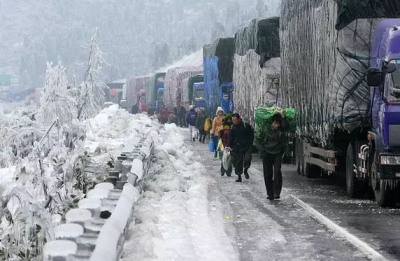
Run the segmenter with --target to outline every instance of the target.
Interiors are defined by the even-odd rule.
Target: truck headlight
[[[400,156],[380,156],[380,164],[385,165],[399,165],[400,163]]]

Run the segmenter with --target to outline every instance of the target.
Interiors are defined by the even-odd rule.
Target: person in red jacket
[[[225,117],[222,120],[222,126],[220,131],[219,132],[219,137],[221,141],[222,145],[223,148],[218,148],[221,150],[222,150],[226,147],[228,147],[229,138],[230,132],[232,125],[232,115],[231,113],[227,113]],[[223,164],[221,161],[221,176],[224,176],[225,172],[229,178],[230,177],[232,172],[232,165],[230,166],[228,170],[225,170],[223,166]]]
[[[164,124],[168,122],[169,112],[168,110],[164,105],[161,111],[161,123]]]

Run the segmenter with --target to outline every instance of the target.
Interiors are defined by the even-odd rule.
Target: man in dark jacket
[[[248,124],[243,121],[238,113],[234,113],[232,116],[232,121],[233,125],[230,132],[228,146],[232,149],[231,154],[234,160],[233,164],[235,168],[235,174],[239,176],[236,182],[242,182],[241,176],[244,168],[244,175],[246,179],[250,179],[249,178],[248,170],[250,166],[252,157],[252,146],[254,139],[254,129]]]
[[[186,125],[185,118],[187,113],[185,107],[181,104],[177,109],[178,125],[181,127],[186,127]]]
[[[285,116],[282,110],[277,110],[276,114],[271,118],[271,123],[270,128],[262,141],[256,140],[256,145],[261,153],[261,157],[263,162],[263,167],[264,179],[268,197],[267,198],[271,200],[275,199],[279,199],[282,188],[282,178],[281,167],[283,155],[286,149],[286,137],[283,131],[286,123]]]
[[[201,109],[200,108],[196,121],[196,128],[198,129],[199,133],[199,142],[205,143],[206,130],[205,132],[204,128],[206,117],[206,115],[205,115],[203,110]]]
[[[191,139],[194,141],[195,141],[195,137],[194,137],[196,129],[195,125],[196,127],[197,114],[195,110],[193,105],[192,105],[189,107],[190,109],[186,116],[186,121],[189,127],[189,131]]]

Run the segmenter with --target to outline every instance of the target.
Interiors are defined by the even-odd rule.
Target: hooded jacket
[[[194,109],[192,109],[187,113],[186,118],[186,120],[187,124],[192,126],[196,126],[197,114]]]

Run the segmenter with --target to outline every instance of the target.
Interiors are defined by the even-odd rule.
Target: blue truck
[[[151,76],[149,81],[146,87],[146,104],[148,109],[152,108],[159,112],[163,106],[164,84],[165,77],[166,73],[164,72],[158,72]]]
[[[225,112],[232,111],[233,109],[233,58],[235,50],[234,45],[234,38],[221,38],[216,40],[211,44],[205,45],[203,48],[204,86],[205,93],[204,94],[208,115],[213,117],[218,106],[221,106]]]
[[[282,66],[280,87],[284,106],[293,107],[298,111],[296,141],[296,163],[298,173],[308,177],[319,175],[339,175],[346,183],[347,195],[352,198],[364,196],[368,191],[372,191],[379,206],[388,207],[395,205],[398,198],[398,184],[400,177],[400,19],[378,19],[372,15],[363,18],[358,12],[358,16],[350,19],[353,13],[346,13],[353,4],[356,9],[359,2],[353,0],[352,5],[341,5],[336,1],[332,0],[325,3],[305,0],[288,0],[282,3],[281,28],[281,52]],[[338,20],[326,18],[327,14],[338,16]],[[319,37],[324,27],[324,37]],[[305,44],[308,40],[311,44]]]
[[[193,84],[193,96],[192,100],[193,106],[194,104],[196,108],[205,108],[207,107],[206,102],[204,96],[204,91],[205,93],[204,86],[204,82],[198,82]]]

